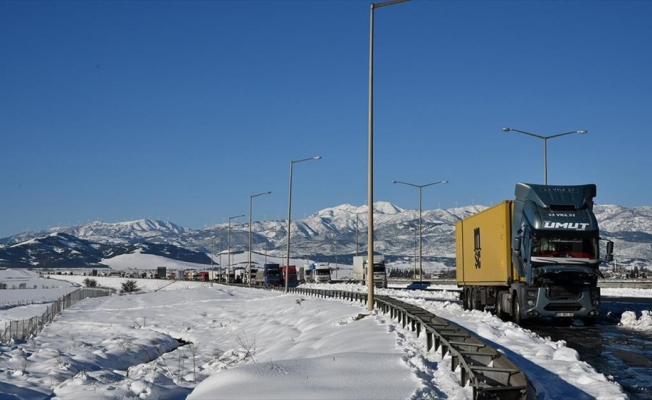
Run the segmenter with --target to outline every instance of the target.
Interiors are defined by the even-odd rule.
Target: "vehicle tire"
[[[472,297],[472,301],[471,308],[475,310],[484,311],[484,304],[483,306],[479,300],[478,302],[478,291],[474,289]]]
[[[522,325],[523,321],[523,319],[521,315],[520,305],[518,300],[518,296],[514,293],[512,301],[512,309],[513,313],[512,318],[513,322],[517,324],[518,325]]]
[[[504,321],[508,319],[506,314],[503,309],[501,299],[502,295],[499,291],[496,296],[496,313],[497,317]]]
[[[464,311],[465,310],[470,310],[470,290],[466,288],[463,291],[462,295],[463,297],[462,302]]]

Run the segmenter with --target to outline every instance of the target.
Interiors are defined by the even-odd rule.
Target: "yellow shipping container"
[[[516,270],[512,267],[511,256],[511,230],[514,201],[504,201],[496,205],[457,222],[456,227],[456,270],[458,286],[508,286],[513,280],[519,280]]]

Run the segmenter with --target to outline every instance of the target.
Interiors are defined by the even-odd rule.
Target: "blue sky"
[[[294,164],[292,204],[293,220],[345,203],[361,206],[367,202],[367,128],[369,45],[369,1],[103,1],[0,2],[0,170],[0,238],[24,231],[95,221],[114,222],[146,218],[167,220],[192,229],[229,221],[227,217],[249,213],[249,196],[271,190],[273,194],[254,198],[253,219],[285,219],[287,212],[290,161],[320,155],[322,160]],[[522,134],[501,132],[506,126],[546,136],[578,129],[588,129],[588,135],[572,135],[548,140],[548,184],[597,183],[597,203],[630,206],[650,205],[652,78],[652,52],[648,51],[652,36],[652,1],[423,1],[415,0],[375,10],[374,96],[375,100],[375,201],[387,201],[408,209],[418,209],[418,189],[390,183],[395,179],[420,185],[445,179],[451,183],[422,189],[424,210],[478,204],[488,205],[513,197],[515,182],[543,183],[543,141]]]

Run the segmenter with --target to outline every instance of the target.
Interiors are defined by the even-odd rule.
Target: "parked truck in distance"
[[[311,263],[309,267],[305,270],[305,277],[307,282],[318,283],[329,283],[331,280],[331,271],[330,264],[326,262],[320,262],[316,263]]]
[[[373,271],[374,287],[387,288],[387,278],[385,264],[385,260],[383,255],[373,255]],[[353,266],[352,275],[353,281],[365,284],[367,283],[367,277],[368,265],[367,256],[353,256]]]
[[[599,230],[593,210],[593,199],[596,195],[596,186],[592,184],[573,186],[558,186],[517,183],[515,190],[515,200],[507,200],[471,216],[456,222],[456,262],[457,284],[462,290],[461,297],[465,309],[492,310],[500,317],[521,324],[528,319],[551,318],[569,321],[573,318],[579,318],[587,325],[593,325],[600,312],[600,290],[597,286],[598,277],[603,277],[600,271]],[[613,260],[613,242],[607,240],[605,261]]]
[[[280,265],[276,263],[268,263],[263,265],[263,286],[281,286],[281,274]]]
[[[249,273],[245,275],[245,279],[246,279],[244,283],[248,284],[252,286],[262,285],[264,282],[263,269],[256,266],[251,266],[249,269]]]
[[[286,279],[288,280],[287,285],[289,287],[294,287],[298,286],[297,270],[295,265],[290,265],[289,268],[285,266],[281,266],[281,285],[284,286],[286,285]]]

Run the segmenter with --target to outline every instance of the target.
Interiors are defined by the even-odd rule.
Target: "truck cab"
[[[306,282],[317,283],[329,283],[331,280],[331,271],[330,264],[326,262],[320,262],[316,263],[311,263],[306,269]]]
[[[281,285],[284,286],[286,285],[286,279],[287,281],[287,287],[294,287],[298,286],[297,270],[295,265],[288,266],[281,266]]]
[[[280,265],[276,263],[268,263],[263,265],[263,282],[264,286],[281,286],[281,274]]]
[[[317,283],[329,283],[331,280],[331,271],[329,263],[316,263],[314,271],[314,281]]]
[[[595,184],[572,186],[550,186],[518,183],[515,190],[516,198],[514,203],[512,233],[512,262],[520,279],[511,286],[511,305],[503,304],[506,308],[519,308],[513,311],[517,320],[546,317],[559,318],[581,318],[588,324],[593,324],[600,311],[600,291],[597,286],[598,278],[603,276],[600,271],[599,232],[598,224],[593,211],[593,199],[596,195]],[[608,241],[606,260],[612,259],[613,243]]]
[[[387,278],[384,255],[373,255],[373,269],[374,287],[387,288]],[[367,279],[368,263],[367,256],[354,256],[353,261],[353,280],[366,285]]]

